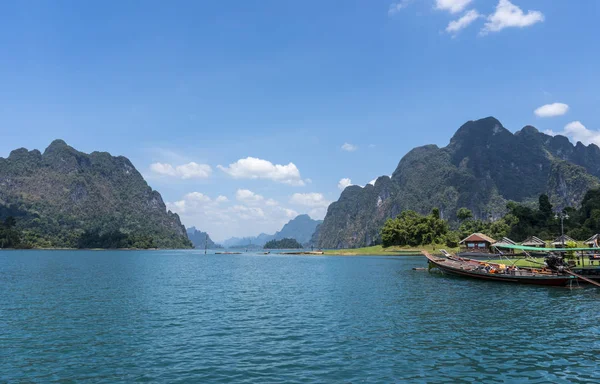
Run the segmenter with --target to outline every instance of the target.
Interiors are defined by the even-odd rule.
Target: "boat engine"
[[[545,257],[545,262],[548,268],[554,271],[563,272],[566,268],[567,266],[565,265],[563,257],[555,254],[550,254]]]

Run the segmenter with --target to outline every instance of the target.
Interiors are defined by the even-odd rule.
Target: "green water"
[[[90,383],[147,382],[173,383],[390,382],[514,382],[547,383],[600,382],[600,328],[598,321],[600,291],[593,288],[569,289],[510,285],[453,278],[411,269],[427,266],[423,257],[331,257],[264,255],[205,255],[192,251],[0,251],[0,382],[86,382]]]

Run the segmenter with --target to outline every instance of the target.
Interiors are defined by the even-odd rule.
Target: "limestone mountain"
[[[192,243],[194,247],[200,249],[204,249],[205,247],[209,249],[222,248],[219,244],[214,243],[210,237],[206,232],[199,231],[195,227],[187,228],[187,234],[189,239]]]
[[[82,153],[69,146],[63,140],[54,140],[43,154],[37,150],[18,149],[11,152],[8,158],[0,158],[0,215],[11,215],[16,217],[17,227],[22,231],[26,244],[38,247],[77,247],[82,237],[87,239],[116,233],[120,239],[129,238],[132,242],[163,248],[174,248],[191,247],[184,227],[181,223],[178,215],[167,210],[160,194],[150,188],[142,176],[127,158],[120,156],[115,157],[105,152]]]
[[[443,217],[453,221],[458,208],[467,207],[479,218],[499,217],[505,213],[507,201],[533,203],[542,192],[548,194],[555,207],[578,206],[587,190],[600,185],[600,148],[593,144],[586,146],[581,143],[574,145],[564,136],[551,136],[540,132],[532,126],[527,126],[513,134],[495,118],[490,117],[474,121],[469,121],[459,128],[446,147],[440,148],[435,145],[427,145],[413,149],[402,158],[391,177],[379,177],[374,185],[346,187],[338,201],[331,204],[323,223],[315,236],[321,248],[341,248],[371,245],[380,241],[380,229],[387,218],[394,217],[404,210],[411,209],[425,214],[434,207],[438,207]]]

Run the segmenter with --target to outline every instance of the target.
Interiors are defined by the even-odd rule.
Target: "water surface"
[[[0,251],[0,382],[166,382],[181,383],[214,382],[272,383],[286,382],[433,382],[516,382],[547,383],[600,382],[600,327],[598,321],[599,291],[592,288],[576,289],[518,286],[448,277],[411,269],[426,266],[423,257],[335,257],[264,255],[208,255],[195,251]]]

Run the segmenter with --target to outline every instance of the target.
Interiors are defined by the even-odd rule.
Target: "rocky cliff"
[[[454,221],[457,208],[468,207],[479,218],[498,217],[505,213],[506,203],[511,200],[526,203],[535,201],[541,193],[547,193],[555,207],[578,206],[587,190],[600,185],[600,149],[595,145],[571,144],[567,138],[562,136],[550,136],[540,132],[535,127],[527,126],[513,134],[495,118],[490,117],[475,121],[470,121],[459,128],[446,147],[440,148],[435,145],[428,145],[411,150],[400,161],[391,178],[379,177],[374,186],[350,186],[343,191],[338,201],[330,205],[326,216],[316,235],[319,248],[344,248],[371,245],[380,241],[380,230],[386,219],[398,215],[402,210],[411,209],[425,214],[434,207],[439,208],[444,218]]]
[[[0,212],[16,214],[18,227],[24,233],[26,242],[32,246],[47,247],[76,247],[80,237],[84,232],[105,233],[116,231],[133,236],[144,236],[150,238],[156,246],[164,248],[192,247],[177,214],[168,211],[159,193],[151,189],[141,175],[127,158],[120,156],[116,157],[104,152],[82,153],[69,146],[63,140],[56,140],[42,153],[37,150],[18,149],[11,152],[8,158],[0,158]]]

